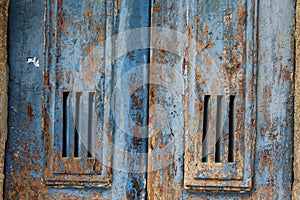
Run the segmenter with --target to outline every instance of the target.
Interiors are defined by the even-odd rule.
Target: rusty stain
[[[115,12],[117,16],[119,11],[120,9],[120,5],[121,7],[120,2],[120,0],[116,0],[116,7]]]
[[[47,151],[47,165],[44,173],[46,186],[65,187],[68,185],[72,185],[77,188],[81,188],[93,186],[100,187],[110,187],[110,177],[111,171],[110,167],[105,167],[105,171],[102,172],[103,167],[101,162],[94,158],[89,158],[85,164],[85,159],[82,159],[71,157],[67,159],[62,159],[61,152],[54,150],[54,142],[49,135],[51,132],[51,127],[56,123],[61,123],[58,121],[52,121],[50,112],[46,108],[51,104],[52,100],[49,96],[45,103],[43,111],[43,129],[48,133],[46,139],[47,143],[46,147]],[[55,73],[55,77],[49,77],[48,73],[44,73],[44,84],[46,85],[52,79],[56,79],[56,90],[61,90],[65,92],[70,91],[68,86],[61,87],[62,82],[72,85],[76,81],[72,70],[68,70],[67,66],[62,65],[61,63],[65,58],[65,50],[68,46],[63,42],[58,44],[56,64],[57,69]],[[63,1],[58,1],[57,32],[57,36],[58,42],[63,37],[75,37],[70,32],[69,26],[77,25],[72,28],[77,28],[82,36],[89,38],[89,36],[86,27],[83,27],[82,23],[74,23],[71,19],[73,10],[65,10]],[[92,9],[86,9],[84,12],[84,21],[89,23],[89,31],[94,31],[98,33],[91,41],[87,46],[83,48],[83,54],[88,55],[92,53],[96,45],[95,40],[96,39],[103,43],[104,41],[103,31],[100,26],[105,29],[105,25],[99,21],[95,22],[92,21],[94,17]],[[89,81],[91,76],[95,74],[95,69],[89,69],[86,74],[85,81]],[[59,133],[55,133],[55,137],[57,141],[61,141],[62,137]],[[95,59],[90,59],[87,66],[91,65],[95,65]],[[78,174],[78,176],[74,175],[71,179],[66,173],[71,173]],[[109,162],[111,155],[107,153],[106,157],[108,163]],[[56,145],[56,148],[61,149],[63,145]],[[63,174],[61,175],[56,175],[57,172]],[[101,174],[105,174],[105,176],[99,177]],[[62,96],[60,100],[64,100]],[[101,13],[104,15],[105,11]],[[108,129],[111,128],[107,125]],[[84,177],[85,174],[88,177]]]
[[[29,121],[30,120],[32,120],[34,116],[33,114],[33,110],[30,104],[29,103],[26,107],[26,109]]]
[[[241,89],[245,87],[244,82],[244,77],[245,71],[242,69],[245,67],[244,58],[250,52],[245,52],[246,43],[244,38],[247,12],[244,5],[241,5],[239,10],[230,10],[225,14],[224,21],[225,30],[223,39],[225,42],[223,55],[218,55],[225,64],[221,68],[222,78],[226,88],[226,94],[237,95],[236,107],[237,111],[236,115],[237,119],[237,135],[236,140],[241,142],[243,134],[250,134],[246,138],[247,142],[247,146],[239,146],[236,150],[236,157],[235,166],[231,169],[226,163],[218,164],[211,163],[203,165],[199,163],[195,163],[198,167],[194,168],[190,158],[195,158],[192,150],[186,147],[185,154],[185,168],[184,173],[185,185],[187,189],[193,189],[203,191],[210,190],[221,191],[219,190],[246,192],[251,189],[251,175],[244,178],[244,183],[235,179],[241,179],[245,176],[245,172],[252,174],[251,160],[252,148],[254,144],[250,139],[252,133],[251,129],[244,133],[243,127],[245,127],[243,110],[245,94]],[[203,50],[211,51],[216,46],[213,33],[214,35],[213,27],[210,28],[207,22],[204,25],[205,40],[199,40],[200,46],[204,48],[202,50],[204,57],[204,69],[206,73],[212,73],[214,64],[213,58]],[[173,179],[167,174],[171,172],[175,173],[173,169],[164,173],[162,178],[158,171],[155,175],[149,174],[150,189],[148,189],[150,199],[157,195],[161,198],[166,197],[163,193],[159,192],[161,188],[174,188],[175,185],[164,186],[170,182],[165,179]],[[154,136],[150,139],[149,148],[152,152],[158,149],[163,149],[166,144],[166,137],[172,140],[173,134],[164,134],[154,131]],[[201,83],[195,85],[195,91],[188,88],[185,90],[186,94],[196,92],[200,94],[207,83],[203,80],[214,78],[208,76],[204,78],[205,74],[196,68],[196,81]],[[185,114],[186,125],[185,130],[190,130],[184,134],[194,133],[190,126],[201,127],[201,113],[195,112],[198,114],[192,117],[189,113]],[[167,64],[171,56],[164,53],[154,51],[152,61]],[[156,87],[150,87],[150,107],[160,101],[160,94]],[[160,15],[158,13],[165,9],[168,10],[170,5],[166,3],[156,2],[152,12],[153,18]],[[150,118],[150,124],[155,127],[157,122],[161,120],[160,124],[164,123],[165,119],[161,119],[159,115],[155,115],[155,110],[149,112],[153,112]],[[206,174],[212,178],[203,181],[194,178],[197,170],[202,174]],[[186,144],[193,144],[202,135],[194,136],[193,142],[189,136],[185,138]],[[189,39],[193,39],[192,33],[197,26],[188,25],[189,29],[188,33]],[[197,108],[189,104],[190,98],[186,95],[186,100],[187,104],[184,110],[188,111],[192,106],[194,111]],[[204,102],[198,99],[197,110],[203,110]],[[231,183],[214,180],[223,177],[233,180]],[[219,91],[209,90],[207,94],[214,95],[218,95]],[[248,153],[246,158],[248,163],[244,167],[243,154]],[[165,183],[160,187],[151,187],[161,181]],[[213,81],[211,88],[218,88],[217,82]],[[208,15],[212,15],[210,8],[203,11]],[[151,74],[160,70],[152,68],[149,73]],[[199,19],[194,19],[196,24],[202,24]],[[246,116],[252,118],[250,126],[254,123],[255,124],[253,116]],[[237,19],[233,19],[233,11],[238,16]],[[159,24],[161,19],[152,20]],[[176,192],[169,192],[176,198]],[[214,9],[217,15],[220,13],[218,9]],[[155,82],[155,76],[154,74],[151,81]],[[190,66],[189,69],[187,75],[191,73]],[[192,187],[190,188],[187,182],[191,183]],[[214,7],[206,3],[202,3],[208,6]],[[200,29],[198,34],[202,32]],[[214,124],[216,122],[208,122]],[[181,70],[186,72],[186,69]],[[251,83],[250,87],[254,86]],[[149,162],[150,166],[153,164]]]
[[[63,0],[58,0],[57,3],[58,8],[57,6],[58,10],[62,8]]]
[[[93,15],[90,9],[87,9],[87,12],[88,18],[92,18],[93,16]]]
[[[152,10],[155,12],[161,13],[162,11],[162,10],[161,6],[157,4],[157,6],[154,6],[156,7]]]
[[[44,73],[44,85],[49,86],[49,73],[47,72],[48,73]]]
[[[66,77],[66,82],[69,83],[70,83],[70,78],[71,72],[69,70]]]
[[[102,43],[105,41],[104,37],[100,35],[99,37],[97,34],[96,38]]]
[[[246,153],[254,150],[251,133],[257,124],[255,112],[249,119],[248,112],[252,111],[253,107],[248,107],[254,97],[245,92],[245,87],[254,93],[256,86],[255,79],[246,67],[251,67],[252,62],[257,63],[256,56],[255,41],[251,41],[247,27],[252,25],[251,21],[246,21],[250,16],[255,20],[255,5],[253,0],[242,6],[240,1],[232,2],[234,6],[223,19],[221,16],[220,1],[189,1],[191,10],[197,5],[196,12],[202,12],[189,19],[189,14],[176,11],[183,8],[180,2],[170,2],[159,0],[153,6],[151,24],[166,27],[183,32],[187,30],[189,41],[196,38],[205,62],[197,65],[195,70],[183,59],[179,59],[165,51],[155,51],[150,61],[170,65],[177,63],[182,66],[178,71],[187,71],[187,80],[190,81],[191,74],[195,74],[195,87],[187,86],[179,99],[165,95],[169,92],[167,88],[159,88],[155,85],[150,85],[149,97],[150,111],[151,115],[149,119],[150,125],[154,129],[149,140],[149,153],[165,148],[169,143],[175,147],[168,156],[154,158],[154,163],[149,155],[149,169],[153,168],[165,160],[172,160],[171,164],[164,168],[149,173],[147,181],[148,199],[182,199],[184,194],[187,199],[216,199],[221,198],[220,191],[239,192],[249,191],[253,186],[251,181],[252,167],[249,163],[244,165],[245,158],[250,162]],[[77,81],[70,70],[62,63],[72,58],[63,55],[69,45],[63,44],[62,37],[72,38],[73,32],[68,31],[71,25],[80,30],[81,37],[89,39],[89,43],[82,46],[82,55],[97,56],[93,51],[99,42],[103,43],[105,39],[106,22],[92,20],[100,16],[89,8],[84,11],[84,19],[81,25],[70,20],[73,14],[66,9],[68,1],[58,0],[57,5],[58,12],[57,21],[57,38],[52,39],[59,45],[51,47],[57,52],[55,77],[50,77],[48,72],[44,74],[44,86],[49,86],[50,82],[56,79],[56,88],[46,88],[42,112],[43,118],[43,129],[46,134],[40,137],[42,141],[46,140],[47,161],[45,174],[45,182],[39,178],[32,178],[32,171],[40,171],[45,167],[34,162],[42,155],[37,153],[29,154],[33,151],[18,138],[13,144],[22,147],[22,154],[8,152],[13,162],[20,167],[22,171],[12,170],[12,176],[11,188],[6,190],[6,198],[11,199],[79,199],[79,194],[83,197],[85,193],[91,195],[80,199],[109,199],[110,197],[103,198],[102,194],[112,195],[110,175],[112,169],[106,169],[107,174],[101,178],[91,176],[82,178],[86,175],[102,174],[102,164],[94,159],[90,159],[83,164],[82,160],[72,157],[63,159],[59,151],[55,152],[50,133],[54,125],[61,123],[48,109],[52,106],[59,108],[59,103],[52,105],[55,100],[47,96],[53,92],[59,95],[59,90],[70,91],[70,86],[62,86],[62,82],[72,85]],[[201,131],[196,131],[196,127],[201,129],[204,109],[204,102],[200,95],[224,95],[217,92],[218,85],[216,81],[212,83],[214,89],[206,91],[206,81],[215,78],[213,73],[214,59],[208,53],[212,50],[218,52],[217,57],[220,61],[220,75],[226,90],[226,95],[236,95],[236,123],[237,141],[245,140],[244,146],[238,146],[237,158],[240,159],[226,173],[214,163],[204,164],[199,161],[200,148],[202,141],[194,139],[195,135],[201,139]],[[274,105],[272,94],[274,86],[269,81],[264,87],[261,98],[265,99],[259,109],[264,111],[263,115],[266,126],[259,126],[260,139],[265,139],[270,143],[257,152],[259,167],[257,173],[262,174],[264,169],[272,175],[267,175],[266,183],[262,187],[256,188],[254,193],[248,196],[243,194],[242,199],[255,198],[265,198],[259,194],[278,199],[276,180],[276,168],[273,158],[283,148],[278,143],[287,131],[283,125],[289,122],[281,122],[280,133],[275,129],[281,119],[276,119],[268,112],[270,105]],[[278,54],[274,57],[273,74],[268,74],[272,77],[276,76],[277,85],[287,84],[292,81],[290,70],[287,65],[276,65],[283,60]],[[136,197],[141,198],[145,188],[136,177],[136,175],[127,173],[135,190],[126,192],[126,197],[130,199]],[[130,111],[142,111],[142,103],[137,90],[131,96],[132,104]],[[163,105],[170,115],[175,116],[176,124],[172,124],[173,120],[167,119],[150,106],[159,104]],[[54,194],[49,191],[47,185],[67,190],[68,184],[77,189],[63,194],[58,192]],[[34,120],[35,105],[27,104],[25,117],[29,120]],[[99,192],[88,192],[82,188],[92,186],[95,182],[105,188]],[[150,77],[154,83],[156,77],[162,78],[158,68],[151,68]],[[95,69],[88,69],[82,82],[87,83],[95,74]],[[142,139],[133,137],[130,141],[136,150],[142,146]],[[143,122],[143,117],[135,113],[131,116],[138,125]],[[120,0],[116,0],[115,10],[117,18],[121,9]],[[184,113],[178,117],[176,109],[181,106],[183,100]],[[84,67],[96,64],[96,58],[91,58]],[[190,93],[197,95],[193,106],[189,104],[191,100]],[[200,181],[198,174],[207,174],[211,177]],[[113,129],[112,124],[106,120],[104,124],[108,130]],[[54,136],[57,141],[63,140],[58,130]],[[131,129],[133,136],[138,136],[138,127]],[[217,36],[216,27],[220,27],[224,32]],[[20,128],[24,130],[28,129],[28,123],[23,123]],[[286,44],[277,44],[274,48],[286,48]],[[133,88],[137,83],[133,78],[129,87]],[[220,193],[199,193],[199,191],[217,191]],[[68,177],[66,173],[81,174],[78,176]],[[184,148],[186,157],[178,156]],[[188,112],[191,108],[196,111],[194,116]],[[228,163],[219,163],[224,168],[228,167]],[[217,45],[224,45],[222,50],[216,49]],[[26,165],[21,157],[27,160],[31,163]],[[27,142],[34,144],[38,140],[34,139]],[[286,108],[288,114],[294,111],[290,108]],[[107,101],[107,99],[100,97],[99,102]],[[35,131],[31,131],[30,135],[39,135]],[[56,144],[55,148],[61,149],[61,145]],[[85,1],[85,7],[92,7]],[[288,104],[291,100],[286,99],[284,103]],[[167,127],[162,131],[158,126]],[[182,146],[192,144],[192,148]],[[12,107],[13,111],[18,112],[17,108]],[[100,15],[105,17],[105,10]],[[113,159],[108,154],[106,159]],[[226,180],[233,179],[224,183],[224,175]],[[252,7],[248,13],[247,6]],[[131,56],[133,62],[137,57]],[[247,114],[247,122],[243,119]],[[188,185],[190,180],[194,186]],[[218,43],[219,38],[224,44]],[[50,63],[52,68],[56,63]],[[249,127],[244,127],[249,121]],[[82,59],[77,64],[81,65]],[[194,136],[188,135],[195,132]],[[253,25],[258,24],[254,20]],[[257,36],[253,33],[255,40]],[[224,135],[228,137],[227,131]]]

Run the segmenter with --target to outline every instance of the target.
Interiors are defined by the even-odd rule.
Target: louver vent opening
[[[204,1],[200,4],[192,2],[188,15],[188,24],[191,41],[195,40],[196,47],[193,42],[188,43],[187,52],[182,69],[184,77],[184,131],[185,135],[184,170],[184,185],[187,190],[212,191],[223,191],[246,192],[250,191],[252,187],[253,167],[253,154],[255,145],[256,95],[256,61],[255,57],[256,47],[256,33],[255,16],[250,8],[255,8],[255,2],[249,1],[241,3],[228,1],[219,3],[213,8],[210,1]],[[246,7],[243,24],[239,14],[241,9]],[[199,12],[207,13],[199,16]],[[218,26],[209,26],[212,24],[218,24]]]
[[[63,138],[62,157],[66,158],[70,157],[79,158],[83,157],[94,158],[94,150],[95,136],[98,124],[97,123],[95,105],[95,92],[89,92],[87,96],[80,92],[75,92],[75,98],[73,98],[69,92],[63,92]],[[85,110],[85,108],[89,108]],[[88,116],[87,118],[84,116]]]
[[[232,163],[234,162],[235,148],[235,113],[235,96],[233,95],[226,99],[224,97],[224,95],[218,95],[217,98],[211,98],[211,95],[204,95],[204,107],[202,124],[203,128],[202,139],[202,163],[210,162],[208,158],[213,150],[213,162],[218,163],[222,163],[222,159],[227,159],[228,162]],[[228,134],[223,135],[224,125],[224,117],[228,119]],[[229,105],[224,106],[224,101],[229,100],[226,103]],[[228,141],[228,143],[224,145],[223,141]],[[215,146],[213,149],[212,145],[215,141]],[[226,149],[227,155],[224,155],[225,151],[223,150]],[[216,108],[212,107],[212,105],[216,105]],[[225,106],[228,110],[224,110]],[[218,102],[211,102],[215,100]]]
[[[106,47],[107,43],[103,43],[98,40],[109,37],[113,21],[101,14],[112,11],[106,1],[88,1],[83,4],[77,1],[48,1],[47,6],[47,23],[50,31],[47,35],[47,64],[44,70],[47,77],[44,87],[43,103],[44,109],[43,117],[47,160],[44,175],[46,185],[58,187],[107,187],[111,185],[113,136],[112,111],[111,102],[114,79],[111,63],[108,55],[114,50]],[[90,24],[102,24],[101,32],[97,29],[91,29]],[[99,17],[83,17],[87,9],[91,15]]]

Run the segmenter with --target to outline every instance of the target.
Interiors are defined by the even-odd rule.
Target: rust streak
[[[30,104],[27,104],[26,109],[28,115],[28,119],[31,120],[33,119],[34,115],[33,114],[33,110]]]

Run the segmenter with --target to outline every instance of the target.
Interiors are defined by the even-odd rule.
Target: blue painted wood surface
[[[62,26],[61,40],[54,41],[64,48],[62,52],[67,58],[53,58],[48,50],[56,52],[58,46],[49,46],[52,36],[58,32],[51,23],[59,23],[58,13],[50,13],[50,2],[24,1],[12,0],[10,4],[9,27],[9,54],[10,76],[9,101],[9,134],[7,146],[5,173],[5,199],[213,199],[291,199],[293,138],[293,116],[294,26],[295,1],[260,1],[256,6],[259,17],[257,21],[258,34],[256,40],[258,44],[257,73],[257,121],[255,125],[257,132],[255,150],[253,189],[250,193],[243,194],[235,193],[218,193],[192,192],[184,188],[184,132],[181,119],[183,115],[183,103],[178,96],[185,92],[177,76],[182,76],[181,69],[184,58],[173,54],[181,47],[176,47],[168,52],[155,49],[149,50],[154,38],[149,29],[140,29],[141,36],[137,46],[143,47],[127,52],[123,55],[119,55],[124,49],[132,47],[137,38],[132,31],[133,39],[122,43],[122,47],[114,49],[111,61],[104,60],[106,68],[111,66],[110,76],[106,77],[105,87],[112,93],[110,102],[114,102],[113,111],[113,139],[111,187],[105,188],[57,188],[48,186],[44,181],[44,173],[47,160],[46,137],[49,130],[43,130],[44,116],[50,110],[45,110],[43,103],[43,93],[50,94],[48,83],[52,85],[48,72],[58,59],[58,64],[70,70],[76,69],[85,55],[80,48],[89,49],[84,45],[89,45],[89,37],[96,37],[100,40],[106,40],[111,36],[136,28],[149,27],[168,28],[185,34],[189,32],[186,26],[189,8],[196,14],[191,2],[183,0],[172,2],[137,0],[129,1],[119,0],[87,2],[53,1],[55,4],[65,6],[66,13],[74,13],[74,16],[64,16],[65,22],[69,22],[68,27]],[[215,11],[222,2],[216,1],[206,2],[208,13],[198,14],[210,18],[209,12]],[[108,43],[93,44],[95,51],[111,51]],[[37,68],[32,64],[26,64],[26,58],[35,56],[39,59],[41,67]],[[149,156],[148,152],[167,146],[167,154],[160,154],[164,151],[158,150],[154,156]],[[102,28],[93,30],[93,22],[105,23],[105,34]],[[214,37],[211,42],[216,44],[215,50],[218,51],[218,44],[223,42]],[[68,72],[59,79],[67,86]],[[156,80],[174,80],[164,86]],[[160,129],[161,135],[155,139],[155,129]],[[176,69],[178,73],[168,71],[169,67]],[[222,31],[212,24],[215,32]],[[171,84],[175,91],[167,91]],[[82,8],[91,7],[90,13]],[[238,2],[230,1],[233,7]],[[77,37],[81,38],[78,43],[74,41]],[[104,120],[110,120],[106,113]],[[86,22],[81,16],[86,15]],[[118,41],[110,40],[116,45]],[[84,30],[86,35],[78,30]],[[147,169],[152,172],[145,173]],[[77,30],[78,25],[83,25]],[[105,9],[101,7],[105,3]],[[101,53],[105,58],[105,52]],[[150,61],[153,65],[149,66]]]

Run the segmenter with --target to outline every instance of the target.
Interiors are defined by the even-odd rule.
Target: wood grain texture
[[[155,32],[151,36],[150,45],[154,47],[151,53],[150,68],[149,111],[149,134],[148,157],[148,186],[147,190],[149,199],[181,199],[183,188],[183,157],[184,145],[182,141],[184,140],[183,109],[183,105],[181,99],[183,94],[182,67],[184,60],[184,55],[180,45],[175,45],[184,38],[179,38],[175,34],[170,36],[167,32],[164,34],[163,29],[172,30],[182,34],[186,34],[186,18],[187,12],[186,8],[187,4],[186,0],[172,1],[174,2],[159,0],[153,2],[152,9],[152,18],[151,27],[161,29],[162,33],[161,35]],[[160,39],[164,45],[159,49]]]
[[[295,73],[295,81],[294,110],[295,114],[294,115],[294,119],[295,123],[294,128],[294,173],[293,194],[293,199],[295,200],[299,198],[300,194],[300,1],[297,1],[296,10],[296,30],[295,34],[296,46],[296,50],[295,57],[296,63],[295,68],[296,66]]]
[[[257,119],[257,138],[255,160],[255,164],[254,191],[253,198],[268,199],[291,199],[292,183],[293,131],[293,102],[294,80],[294,44],[295,14],[295,1],[260,1],[258,13],[259,11],[258,60]]]
[[[74,2],[73,9],[80,11],[73,13],[86,15],[85,19],[60,15],[65,21],[59,21],[59,16],[55,13],[49,13],[48,0],[43,4],[38,1],[25,0],[21,1],[13,0],[10,5],[9,28],[9,54],[10,73],[9,106],[9,136],[7,145],[5,171],[5,191],[4,198],[11,199],[176,199],[292,199],[293,112],[294,62],[294,34],[295,0],[266,0],[248,8],[258,12],[259,17],[256,23],[258,34],[254,40],[258,42],[257,61],[257,101],[257,123],[252,125],[257,128],[253,183],[253,190],[247,194],[231,193],[210,193],[186,190],[184,186],[184,140],[185,133],[183,97],[185,93],[184,83],[186,66],[190,65],[186,56],[189,48],[181,49],[190,45],[187,40],[180,44],[182,34],[195,37],[197,20],[202,15],[214,21],[214,15],[209,15],[210,11],[216,13],[223,2],[212,0],[195,2],[200,4],[205,3],[207,12],[199,13],[195,12],[195,25],[190,27],[189,10],[190,0],[169,1],[159,0],[151,1],[137,0],[133,1],[119,0],[106,1],[105,28],[101,26],[100,31],[92,24],[100,19],[92,16],[95,10],[82,12],[81,4]],[[80,45],[69,43],[68,37],[86,37],[76,31],[85,29],[87,35],[96,33],[99,41],[103,41],[102,30],[109,36],[136,28],[151,26],[161,31],[143,32],[145,35],[124,42],[127,48],[140,37],[145,42],[141,49],[118,56],[113,60],[105,60],[106,64],[115,66],[114,74],[109,74],[107,85],[112,81],[119,82],[121,90],[116,93],[116,98],[128,103],[128,107],[119,106],[116,110],[116,118],[118,127],[114,127],[114,143],[112,181],[111,188],[61,188],[49,187],[43,182],[46,158],[46,145],[44,141],[47,131],[43,129],[43,92],[47,92],[45,86],[51,82],[45,69],[50,66],[46,63],[51,59],[56,62],[59,58],[46,57],[48,47],[56,50],[57,46],[46,45],[53,34],[61,34],[65,38],[61,43],[61,47],[66,48],[71,59],[61,63],[68,65],[73,63],[72,59],[82,53]],[[219,35],[217,23],[203,28],[204,40],[195,44],[200,50],[204,48],[219,50],[214,44],[222,43],[223,38],[216,38],[209,40],[210,35]],[[26,63],[26,57],[36,56],[40,61],[40,69]],[[60,24],[62,32],[50,28],[48,23],[51,14],[55,23]],[[72,83],[71,73],[62,73],[62,80]],[[246,10],[240,9],[241,18],[237,21],[243,24]],[[225,1],[233,7],[246,1]],[[86,20],[82,27],[76,25],[77,20]],[[87,51],[92,50],[96,43],[91,43]],[[63,1],[50,1],[62,6]],[[164,35],[163,45],[159,40],[160,35]],[[86,1],[85,6],[92,5],[93,1]],[[207,59],[205,65],[211,65],[211,60]],[[139,136],[144,136],[148,134],[148,140]],[[138,67],[137,73],[131,73]],[[232,62],[225,57],[225,61]],[[123,93],[127,97],[122,99]],[[116,54],[121,49],[116,49]],[[146,167],[149,174],[145,173]],[[228,30],[231,24],[227,24]],[[75,55],[70,54],[74,50]]]
[[[11,65],[10,84],[10,124],[6,168],[7,175],[5,190],[5,198],[12,199],[143,199],[146,195],[146,185],[145,172],[147,157],[143,156],[147,149],[146,140],[141,134],[147,134],[147,130],[139,134],[137,127],[145,126],[147,119],[147,84],[141,86],[138,80],[147,79],[147,65],[143,68],[144,73],[134,81],[134,77],[128,75],[135,68],[148,63],[149,49],[135,49],[118,57],[112,57],[112,52],[120,54],[125,52],[120,49],[112,49],[112,36],[135,28],[148,27],[150,9],[148,1],[59,1],[46,1],[42,4],[36,1],[12,1],[10,5],[10,34],[15,36],[10,38],[10,55],[9,60]],[[96,177],[91,176],[84,178],[83,174],[104,169],[87,160],[71,159],[59,160],[62,147],[61,133],[63,128],[61,124],[62,118],[62,93],[72,91],[83,92],[98,90],[100,99],[103,88],[100,72],[105,72],[105,103],[98,102],[101,110],[105,107],[103,119],[107,132],[113,129],[114,144],[109,138],[103,140],[103,153],[107,159],[112,159],[108,148],[113,148],[114,155],[113,160],[108,160],[106,164],[113,162],[113,168],[112,177],[101,179],[99,185],[90,185]],[[111,84],[117,85],[114,95],[116,99],[128,100],[126,108],[111,108],[112,97]],[[46,166],[52,163],[61,176],[53,179],[50,185],[45,180],[49,172]],[[26,58],[36,56],[40,61],[39,69],[26,62]],[[58,159],[50,161],[49,155],[50,151],[49,146],[57,148]],[[102,67],[103,61],[110,70],[96,71],[94,67]],[[101,187],[101,181],[112,183],[108,189]],[[55,136],[55,146],[51,140],[51,131]],[[114,111],[114,120],[110,118],[109,113]],[[131,43],[123,42],[125,47],[130,47]],[[88,107],[83,107],[82,111],[87,112]],[[85,73],[76,73],[82,69]],[[100,82],[98,89],[96,79]]]
[[[150,130],[149,147],[149,155],[156,149],[160,151],[172,142],[174,148],[164,156],[160,157],[159,156],[149,159],[149,163],[150,169],[155,169],[156,163],[160,166],[170,162],[171,164],[163,169],[150,172],[148,180],[148,193],[150,199],[171,199],[233,199],[237,198],[248,199],[291,199],[292,181],[293,108],[293,82],[294,60],[294,51],[293,40],[295,5],[295,1],[282,1],[278,2],[264,1],[260,1],[256,8],[252,6],[253,12],[257,7],[259,16],[256,27],[258,31],[257,38],[253,38],[258,41],[258,56],[257,65],[258,69],[257,92],[257,123],[252,125],[257,127],[257,141],[255,147],[254,175],[253,180],[253,188],[252,192],[244,194],[226,193],[212,193],[190,192],[182,188],[183,174],[181,170],[183,165],[183,157],[182,152],[176,148],[182,148],[182,126],[168,122],[168,117],[172,110],[172,106],[175,98],[167,95],[168,90],[158,89],[155,87],[150,87],[150,122],[156,129]],[[177,3],[167,3],[155,1],[152,14],[154,26],[166,27],[175,29],[179,27],[172,24],[173,15],[168,8],[172,6],[173,10],[177,8]],[[154,51],[151,60],[154,62],[160,61],[168,64],[169,60],[176,61],[173,66],[178,66],[185,62],[172,54],[164,52]],[[155,66],[151,66],[150,77],[155,77],[155,70],[162,74],[161,68],[155,68]],[[157,104],[158,102],[165,106],[161,108],[151,106]],[[182,122],[182,116],[178,115],[175,120]],[[168,97],[169,101],[165,103],[161,101]],[[281,14],[275,14],[280,8]],[[239,2],[232,1],[232,6]],[[170,16],[170,19],[166,20],[166,15]],[[163,112],[167,114],[156,115]],[[176,19],[182,20],[180,16]],[[172,132],[176,128],[176,132]]]
[[[3,199],[4,172],[5,149],[5,146],[7,138],[7,128],[8,128],[7,124],[8,112],[7,114],[8,100],[8,89],[9,73],[7,61],[8,56],[7,53],[7,36],[8,14],[8,9],[9,1],[7,0],[1,0],[0,3],[0,45],[0,81],[0,136],[0,147],[1,145],[0,152],[0,199]]]

